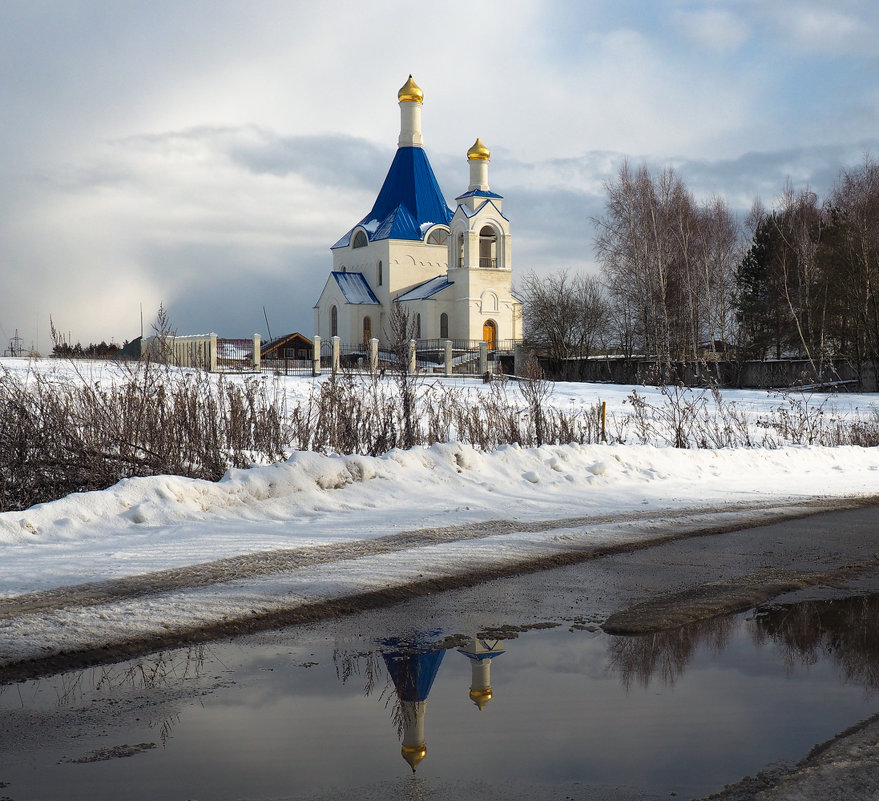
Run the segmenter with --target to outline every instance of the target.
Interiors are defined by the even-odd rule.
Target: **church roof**
[[[477,207],[472,209],[462,204],[459,204],[456,210],[455,214],[461,214],[468,219],[475,216],[481,212],[490,204],[501,218],[508,221],[508,219],[500,210],[491,198],[489,197]]]
[[[456,200],[458,200],[469,197],[502,198],[502,196],[489,190],[480,190],[478,189],[469,191],[457,197]]]
[[[439,292],[453,285],[455,283],[448,280],[447,275],[440,275],[428,280],[396,298],[396,302],[428,299]]]
[[[437,649],[412,653],[383,653],[382,655],[400,701],[425,701],[428,697],[431,688],[445,654],[444,650]]]
[[[362,273],[356,272],[331,271],[331,276],[339,286],[347,303],[365,305],[378,305],[379,303]]]
[[[353,232],[360,225],[366,230],[370,241],[388,239],[421,240],[428,227],[437,224],[448,225],[452,217],[452,212],[447,205],[424,150],[420,147],[399,147],[372,209],[362,220],[333,245],[333,249],[348,246]]]

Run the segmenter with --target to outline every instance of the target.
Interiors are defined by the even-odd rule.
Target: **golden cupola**
[[[486,688],[471,689],[469,693],[470,698],[480,711],[482,711],[493,697],[493,693],[490,686]]]
[[[490,150],[482,142],[480,138],[477,138],[475,142],[467,152],[467,156],[468,160],[490,160]]]
[[[423,743],[419,745],[410,746],[402,745],[401,750],[402,757],[410,766],[414,774],[420,762],[425,758],[427,751],[426,747]]]
[[[470,183],[467,191],[489,191],[488,168],[490,157],[490,152],[479,137],[475,142],[467,152],[470,174]]]
[[[415,82],[410,74],[406,83],[402,86],[398,92],[398,101],[403,102],[413,102],[422,103],[424,95],[422,90]]]

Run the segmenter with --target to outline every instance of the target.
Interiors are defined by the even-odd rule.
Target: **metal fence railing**
[[[513,342],[502,343],[507,347],[490,349],[486,343],[475,340],[415,340],[414,363],[410,361],[410,346],[406,342],[399,350],[378,346],[375,357],[375,370],[383,374],[413,369],[418,373],[440,375],[480,376],[486,373],[498,374],[512,372]],[[339,343],[338,369],[362,372],[369,372],[374,368],[369,344]],[[332,340],[320,342],[320,366],[322,372],[332,371],[334,360]]]
[[[302,375],[310,376],[313,372],[313,362],[311,358],[306,359],[298,358],[276,357],[262,359],[260,365],[260,371],[263,373],[269,373],[275,375],[285,375],[289,376]]]
[[[298,351],[293,359],[291,353],[265,356],[257,370],[276,375],[314,375],[317,370],[324,374],[333,372],[335,366],[342,371],[388,374],[414,369],[417,374],[432,375],[481,376],[485,373],[500,374],[512,372],[514,347],[519,341],[509,340],[496,343],[494,348],[478,340],[453,340],[427,339],[415,340],[414,355],[410,351],[411,347],[408,342],[398,349],[376,344],[374,356],[371,343],[337,343],[337,355],[334,354],[334,343],[332,339],[319,340],[315,337],[314,345],[320,348],[318,358]],[[233,351],[231,341],[224,340],[228,364],[240,363],[250,357],[243,345],[241,351]]]
[[[417,350],[443,349],[445,341],[451,341],[453,349],[458,350],[478,350],[483,340],[455,339],[448,340],[444,339],[417,339]],[[489,345],[489,352],[494,351],[512,354],[516,345],[521,344],[521,340],[497,340]]]
[[[217,338],[216,370],[222,372],[245,372],[252,371],[259,360],[254,361],[254,342],[253,338],[245,339]]]

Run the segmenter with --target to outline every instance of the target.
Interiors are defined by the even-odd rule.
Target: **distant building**
[[[314,330],[323,340],[337,335],[344,343],[365,343],[375,336],[384,347],[392,344],[391,316],[396,304],[407,313],[416,340],[479,340],[489,342],[492,349],[500,341],[521,339],[521,302],[512,295],[511,240],[509,222],[502,212],[502,197],[490,190],[488,175],[490,152],[478,138],[467,154],[471,173],[468,189],[456,198],[456,210],[449,209],[423,148],[421,121],[423,92],[410,77],[398,93],[401,121],[398,149],[371,211],[332,246],[333,269],[315,306]]]
[[[313,345],[312,341],[298,332],[286,334],[261,345],[261,361],[280,361],[311,362],[313,355]]]
[[[130,341],[125,343],[117,355],[121,358],[139,360],[144,354],[144,341],[142,336],[138,336]]]

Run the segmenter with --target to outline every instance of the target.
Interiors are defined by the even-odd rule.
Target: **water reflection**
[[[842,599],[760,607],[751,622],[753,640],[758,645],[770,640],[779,647],[789,671],[798,664],[812,665],[824,656],[836,665],[847,682],[861,684],[869,690],[879,689],[879,627],[876,622],[879,611],[879,596],[861,596]]]
[[[135,661],[96,667],[60,675],[57,684],[58,702],[61,706],[77,702],[88,692],[111,692],[123,689],[136,690],[153,690],[177,686],[181,681],[201,677],[204,673],[208,651],[205,645],[200,644],[172,651],[163,651]]]
[[[676,629],[646,635],[613,637],[608,647],[610,670],[618,673],[622,684],[628,690],[636,681],[646,688],[652,679],[659,678],[664,684],[673,685],[683,673],[700,646],[707,645],[717,654],[727,646],[731,634],[737,624],[736,618],[728,617],[696,622]]]
[[[336,650],[333,656],[337,675],[344,685],[355,676],[364,679],[364,695],[369,696],[378,688],[381,661],[386,668],[387,678],[379,696],[391,710],[391,716],[401,742],[401,755],[414,772],[428,753],[425,732],[428,697],[448,648],[439,639],[441,631],[418,633],[414,638],[387,638],[381,641],[382,651],[354,653]],[[468,639],[457,650],[471,662],[470,698],[481,712],[493,697],[491,681],[491,662],[505,651],[501,640],[477,636]]]
[[[493,697],[490,674],[492,660],[505,652],[501,640],[475,637],[469,642],[457,650],[471,661],[471,684],[469,697],[481,712]]]
[[[127,795],[134,801],[160,797],[205,798],[316,798],[363,797],[354,787],[395,787],[368,797],[428,797],[436,782],[483,782],[486,775],[499,776],[522,797],[527,782],[572,782],[616,787],[624,776],[634,786],[693,798],[762,768],[769,758],[795,759],[868,712],[860,686],[841,687],[835,665],[846,681],[873,689],[879,685],[879,647],[875,622],[879,597],[766,607],[748,616],[738,615],[651,636],[617,637],[561,627],[542,631],[520,630],[520,639],[492,639],[508,629],[467,637],[438,630],[387,639],[380,630],[336,642],[306,640],[297,628],[266,637],[165,653],[127,663],[1,688],[0,779],[16,782],[15,798],[38,797],[51,801],[87,801]],[[93,763],[74,776],[70,764],[103,748],[160,739],[163,745],[128,759]],[[818,667],[790,682],[783,670],[817,662]],[[675,692],[639,691],[653,682],[676,683]],[[346,753],[344,772],[339,770],[338,753]],[[19,766],[21,752],[32,762]]]
[[[428,642],[421,647],[409,647],[404,650],[385,651],[382,656],[394,687],[397,701],[395,708],[398,726],[401,731],[401,754],[414,773],[427,752],[424,731],[427,699],[445,654],[445,650],[432,648]]]
[[[825,657],[838,666],[845,682],[862,684],[868,690],[879,689],[879,633],[875,622],[879,611],[879,595],[832,601],[819,601],[761,607],[749,619],[736,615],[700,621],[676,629],[647,635],[610,637],[607,643],[608,671],[616,675],[627,692],[636,684],[646,688],[654,681],[674,686],[701,650],[720,655],[742,629],[755,646],[776,645],[789,671],[798,664],[810,665]],[[336,673],[344,684],[355,676],[365,680],[364,695],[377,691],[385,665],[386,678],[380,696],[389,708],[401,743],[401,754],[414,772],[427,754],[427,700],[448,649],[438,630],[407,639],[391,638],[380,641],[380,652],[335,653]],[[456,650],[471,662],[469,697],[481,712],[492,699],[491,665],[495,658],[505,652],[506,641],[477,636],[463,640]]]
[[[879,614],[879,596],[872,595],[839,599],[760,606],[745,622],[746,630],[757,647],[772,643],[778,648],[790,673],[797,665],[812,666],[821,658],[826,658],[838,667],[845,682],[862,684],[868,690],[879,689],[879,628],[876,621]],[[636,682],[646,688],[653,679],[671,686],[683,674],[699,649],[706,648],[717,654],[726,648],[739,623],[735,615],[693,623],[673,630],[646,635],[613,637],[608,647],[610,670],[619,674],[620,681],[627,690]]]

